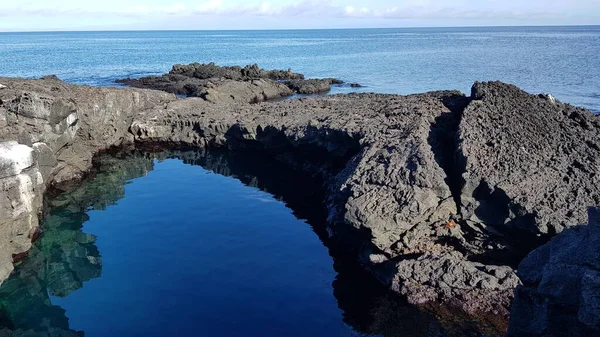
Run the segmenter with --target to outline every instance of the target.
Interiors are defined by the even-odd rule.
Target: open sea
[[[67,82],[96,85],[113,85],[114,79],[167,73],[174,63],[214,62],[220,65],[242,65],[256,63],[265,68],[291,69],[311,77],[333,77],[365,85],[364,91],[405,94],[444,89],[458,89],[468,94],[474,81],[500,80],[514,84],[532,93],[551,93],[562,101],[600,112],[600,26],[560,27],[427,28],[263,31],[165,31],[0,33],[0,76],[35,77],[54,74]]]
[[[252,154],[215,152],[150,154],[135,152],[97,158],[97,172],[75,189],[50,199],[42,227],[45,233],[0,289],[0,336],[146,336],[245,336],[288,337],[399,336],[408,337],[501,336],[505,326],[476,321],[444,320],[410,305],[383,289],[374,279],[328,243],[320,182],[276,161]],[[291,69],[311,77],[333,77],[362,84],[364,88],[335,87],[333,92],[361,91],[405,94],[444,89],[458,89],[468,94],[474,81],[499,80],[512,83],[532,93],[550,93],[561,100],[600,113],[600,26],[548,27],[237,31],[58,32],[40,33],[0,33],[0,76],[36,78],[53,73],[67,82],[112,87],[116,79],[166,73],[175,63],[214,62],[220,65],[258,64],[264,68]]]

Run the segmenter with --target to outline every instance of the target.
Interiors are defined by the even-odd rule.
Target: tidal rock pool
[[[274,160],[251,153],[203,152],[170,152],[150,153],[131,151],[97,156],[95,170],[83,183],[49,197],[42,227],[44,233],[0,288],[0,336],[254,336],[415,336],[494,335],[503,329],[502,324],[482,326],[463,318],[447,321],[452,313],[433,314],[431,310],[410,306],[384,289],[350,259],[329,246],[324,221],[326,217],[319,181]]]

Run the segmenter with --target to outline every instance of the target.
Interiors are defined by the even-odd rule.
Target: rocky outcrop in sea
[[[416,304],[440,302],[472,315],[486,313],[507,317],[515,288],[528,285],[517,266],[525,256],[557,234],[587,222],[586,206],[600,204],[600,133],[600,118],[584,109],[562,103],[547,95],[531,95],[512,85],[498,82],[475,83],[470,96],[451,90],[412,95],[356,94],[315,97],[275,102],[230,99],[182,98],[160,91],[125,88],[99,88],[69,85],[54,78],[31,80],[0,78],[0,127],[0,199],[8,201],[0,204],[0,280],[9,276],[13,258],[27,250],[38,225],[44,192],[85,177],[96,153],[115,147],[129,146],[167,148],[222,148],[234,151],[259,151],[323,179],[329,236],[388,287]],[[230,76],[231,87],[248,85],[243,68],[235,68]],[[220,86],[219,98],[229,91]],[[178,73],[187,74],[191,69],[183,67]],[[551,287],[562,287],[558,280]]]
[[[212,63],[207,64],[193,63],[188,65],[174,65],[169,73],[159,76],[150,76],[137,79],[128,78],[119,80],[115,82],[138,88],[154,89],[189,97],[200,97],[208,101],[217,103],[232,102],[255,103],[283,98],[298,94],[318,94],[330,91],[332,84],[338,85],[345,83],[340,80],[331,78],[321,79],[305,79],[304,75],[287,70],[265,70],[255,65],[222,67]]]

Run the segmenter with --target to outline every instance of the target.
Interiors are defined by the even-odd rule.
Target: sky
[[[284,29],[355,28],[426,27],[496,26],[533,25],[600,25],[600,0],[379,0],[360,1],[354,0],[283,0],[279,1],[249,0],[106,0],[96,1],[74,0],[0,0],[0,31],[102,30],[159,30]]]

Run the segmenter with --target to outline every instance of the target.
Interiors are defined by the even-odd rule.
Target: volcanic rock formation
[[[170,72],[161,76],[151,76],[134,79],[128,78],[115,81],[134,87],[161,90],[180,95],[192,97],[199,97],[212,102],[233,102],[256,103],[291,96],[296,93],[303,94],[316,94],[331,91],[331,84],[343,84],[340,80],[330,78],[324,79],[305,79],[303,74],[294,73],[290,70],[265,70],[255,65],[224,67],[218,66],[213,63],[205,64],[194,63],[187,65],[174,65]]]
[[[600,203],[600,145],[600,119],[588,111],[559,102],[544,95],[530,95],[511,85],[498,82],[476,83],[470,98],[456,91],[441,91],[415,95],[351,94],[252,104],[261,100],[182,98],[158,91],[122,88],[95,88],[69,85],[56,79],[32,80],[0,78],[7,87],[0,91],[0,122],[2,126],[0,160],[1,208],[0,280],[6,278],[12,267],[11,256],[29,249],[29,233],[37,227],[42,195],[48,186],[57,186],[86,175],[94,154],[115,146],[131,145],[176,148],[223,148],[242,151],[261,151],[322,178],[326,192],[329,231],[333,240],[338,240],[386,285],[415,303],[444,302],[470,313],[485,312],[507,315],[514,289],[521,283],[515,272],[516,265],[529,252],[563,229],[587,222],[584,211],[587,205]],[[236,68],[234,82],[244,84],[245,68]],[[187,75],[187,67],[177,72]]]

